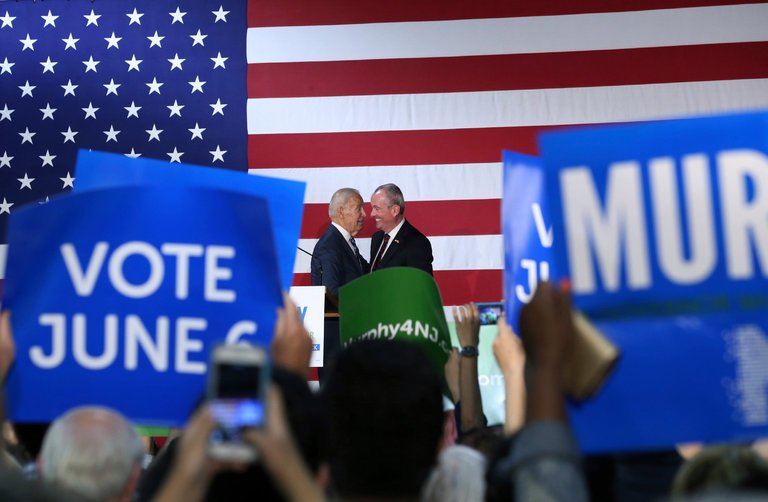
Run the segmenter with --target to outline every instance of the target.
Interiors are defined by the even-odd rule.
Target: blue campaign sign
[[[80,150],[77,157],[75,191],[146,184],[197,186],[237,191],[264,198],[268,203],[268,211],[261,213],[261,217],[271,216],[282,288],[287,290],[292,283],[294,265],[302,218],[305,183],[269,177],[249,175],[242,172],[182,164],[171,164],[165,161],[142,158],[133,159],[117,154]]]
[[[269,344],[281,298],[270,219],[263,217],[268,205],[263,199],[235,192],[171,185],[116,188],[60,196],[45,204],[24,208],[11,215],[8,235],[9,249],[4,306],[11,309],[18,358],[6,384],[10,419],[19,422],[48,422],[75,405],[97,403],[115,408],[140,424],[181,425],[203,393],[210,351],[216,342]]]
[[[556,268],[571,279],[574,304],[585,312],[604,333],[618,344],[623,354],[614,375],[596,398],[571,408],[571,416],[583,448],[588,451],[644,449],[667,447],[679,442],[741,440],[768,435],[768,207],[768,114],[756,113],[552,132],[539,138],[547,173],[547,196],[553,218]]]
[[[523,305],[530,301],[539,281],[555,280],[552,255],[553,235],[545,194],[545,172],[540,158],[505,150],[503,154],[504,176],[504,188],[502,200],[502,226],[505,255],[504,286],[506,319],[517,333],[519,312]]]

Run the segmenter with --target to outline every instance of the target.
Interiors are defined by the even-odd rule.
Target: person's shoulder
[[[340,235],[337,229],[332,225],[330,225],[323,234],[318,240],[314,248],[314,253],[320,251],[329,249],[337,247],[337,236]]]
[[[407,220],[406,219],[400,231],[404,231],[404,234],[414,239],[414,240],[419,239],[417,240],[427,239],[426,236]]]

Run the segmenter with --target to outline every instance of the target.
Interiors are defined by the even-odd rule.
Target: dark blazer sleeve
[[[342,271],[340,270],[339,261],[336,257],[337,252],[333,250],[330,246],[325,245],[316,247],[313,253],[312,264],[312,285],[322,285],[327,287],[334,295],[338,295],[338,291],[341,281]]]

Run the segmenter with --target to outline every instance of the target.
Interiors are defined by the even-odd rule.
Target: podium
[[[325,333],[323,346],[324,354],[324,363],[322,367],[318,367],[318,378],[321,386],[322,386],[328,374],[328,369],[334,360],[340,349],[340,328],[339,305],[338,298],[330,291],[326,287],[325,294],[324,333]]]

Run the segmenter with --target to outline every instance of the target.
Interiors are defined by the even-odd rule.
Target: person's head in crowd
[[[727,492],[761,492],[764,496],[768,495],[768,463],[755,450],[748,446],[736,445],[724,445],[705,448],[681,467],[673,483],[672,492],[673,497],[679,497]]]
[[[366,215],[363,205],[363,199],[357,190],[352,188],[343,188],[338,190],[333,195],[329,207],[329,216],[331,220],[341,226],[353,236],[357,235],[362,228],[366,217]]]
[[[413,499],[418,497],[423,485],[436,461],[443,428],[442,381],[422,349],[414,344],[398,341],[371,340],[356,342],[341,351],[323,390],[328,418],[328,456],[332,485],[342,499],[370,497],[381,499]]]
[[[313,394],[304,380],[296,373],[277,367],[272,367],[272,380],[281,389],[288,423],[294,439],[309,470],[318,477],[322,476],[322,463],[324,456],[324,444],[322,432],[324,428],[323,416],[318,398]],[[256,500],[263,501],[283,501],[283,497],[260,462],[249,465],[245,470],[222,470],[215,474],[203,498],[206,501],[248,502]],[[184,438],[179,438],[172,441],[163,453],[147,469],[139,487],[138,501],[152,501],[168,478],[178,454],[179,442]]]
[[[394,229],[404,218],[405,204],[403,193],[397,185],[389,183],[380,186],[376,188],[371,197],[371,204],[372,208],[371,213],[375,221],[377,229],[382,230],[387,233]]]
[[[74,408],[53,422],[44,439],[39,459],[40,476],[43,480],[63,489],[92,501],[128,501],[132,499],[139,478],[144,453],[141,441],[131,424],[121,415],[113,410],[96,406]]]
[[[425,484],[422,497],[422,502],[449,502],[478,501],[483,500],[485,493],[485,481],[486,459],[484,455],[472,448],[461,445],[455,445],[445,449],[439,454],[438,463]]]

